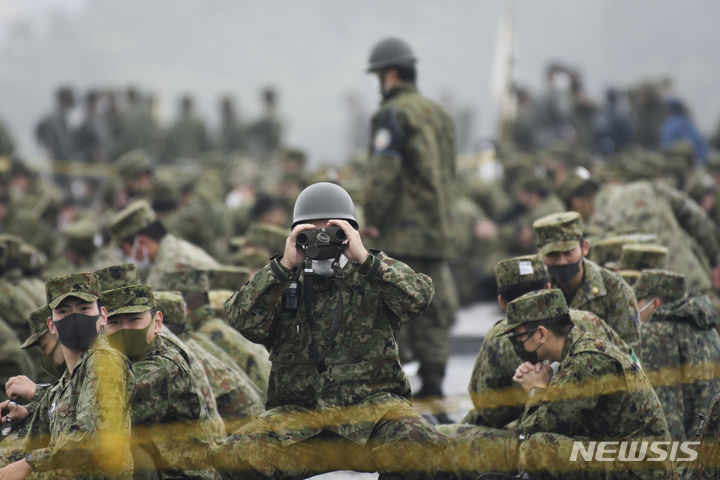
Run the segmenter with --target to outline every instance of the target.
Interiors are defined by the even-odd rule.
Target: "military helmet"
[[[306,187],[298,196],[294,206],[292,224],[293,227],[302,222],[321,219],[340,219],[347,220],[354,228],[358,229],[358,225],[355,215],[355,209],[352,199],[345,189],[335,184],[327,182],[319,182]]]
[[[402,39],[395,37],[388,37],[376,43],[370,54],[367,71],[371,72],[392,67],[412,66],[418,61],[410,45]]]

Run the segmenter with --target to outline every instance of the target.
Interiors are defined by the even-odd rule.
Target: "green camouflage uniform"
[[[569,308],[592,312],[610,325],[630,347],[637,351],[639,342],[639,323],[637,302],[630,286],[618,275],[602,267],[583,257],[582,262],[585,277],[576,291],[569,294],[564,292]],[[555,251],[566,251],[574,247],[583,237],[583,222],[578,212],[563,212],[549,215],[535,221],[533,225],[536,237],[536,244],[542,255]],[[552,279],[552,288],[559,288],[557,281]]]
[[[199,470],[199,466],[208,464],[207,451],[215,440],[211,429],[210,412],[198,385],[191,374],[189,365],[176,349],[168,347],[160,336],[155,336],[153,343],[149,345],[147,351],[139,355],[127,351],[135,378],[135,392],[132,400],[131,413],[133,432],[133,452],[139,449],[153,460],[153,465],[144,465],[140,462],[135,466],[136,472],[146,470],[159,470],[163,476],[186,478],[215,478],[214,470]],[[151,311],[155,306],[152,289],[146,285],[133,285],[102,291],[102,302],[108,312],[108,320],[117,315],[132,314]],[[123,337],[130,329],[121,329],[108,336],[111,345],[123,351]]]
[[[683,440],[691,438],[698,426],[697,414],[702,412],[714,394],[720,390],[720,380],[715,373],[720,360],[720,336],[716,330],[720,322],[720,317],[708,296],[686,297],[684,276],[663,270],[644,270],[634,287],[637,296],[642,299],[658,297],[665,302],[640,328],[643,347],[641,361],[663,405],[671,434],[674,440]]]
[[[638,181],[623,185],[610,185],[601,190],[595,202],[595,212],[592,218],[592,225],[607,232],[623,233],[632,232],[643,232],[657,234],[657,244],[662,245],[672,252],[668,259],[667,269],[686,275],[688,292],[692,294],[708,292],[712,287],[709,270],[720,263],[720,244],[718,228],[703,210],[685,194],[662,182]]]
[[[231,364],[236,365],[248,378],[253,386],[262,397],[266,393],[270,371],[269,356],[264,348],[249,341],[242,334],[220,319],[215,316],[211,307],[208,302],[209,274],[204,270],[187,269],[180,272],[163,273],[159,278],[158,283],[161,289],[180,291],[192,307],[188,315],[188,322],[192,331],[188,336],[198,342],[212,355],[218,357],[218,350],[225,353],[232,360]],[[188,297],[194,297],[199,304],[192,304]]]
[[[579,440],[669,440],[668,429],[660,402],[642,368],[627,355],[614,346],[573,328],[565,338],[559,369],[551,379],[546,389],[535,388],[529,396],[519,424],[522,440],[531,440],[520,445],[521,468],[536,478],[564,478],[565,469],[573,470],[577,467],[568,461],[570,456],[558,457],[554,455],[559,444],[558,436]],[[507,332],[527,322],[555,317],[568,311],[560,290],[528,294],[508,304],[507,314],[508,322]],[[621,470],[613,472],[612,478],[654,478],[665,474],[669,465],[663,462],[628,465],[620,462],[612,466]],[[553,435],[530,438],[539,433]],[[637,471],[629,472],[623,469],[637,467]]]
[[[298,475],[306,475],[338,469],[387,472],[434,471],[437,467],[437,454],[443,440],[424,419],[414,412],[409,402],[409,383],[400,365],[395,334],[403,322],[417,320],[432,299],[432,282],[427,276],[415,273],[404,264],[379,253],[371,253],[362,265],[350,261],[344,268],[344,278],[339,285],[343,302],[342,317],[333,338],[329,338],[338,301],[335,279],[313,276],[311,322],[307,324],[304,300],[296,309],[284,309],[283,296],[291,285],[294,272],[287,270],[275,259],[262,269],[225,304],[230,322],[250,339],[265,345],[271,353],[272,368],[268,393],[268,411],[233,435],[215,458],[230,464],[230,468],[251,469],[268,475],[279,470]],[[305,288],[307,279],[301,278],[300,289]]]
[[[198,117],[192,114],[181,116],[169,129],[166,134],[166,142],[163,154],[163,158],[165,162],[170,162],[180,157],[195,158],[199,154],[210,150],[211,145],[206,127],[203,121]]]
[[[697,479],[698,480],[712,480],[717,479],[720,474],[720,393],[716,393],[712,398],[706,410],[701,413],[698,412],[698,416],[702,415],[701,423],[696,432],[693,440],[701,442],[700,446],[696,448],[698,452],[698,457],[691,464],[687,466],[682,478],[685,480]]]
[[[105,337],[101,335],[89,349],[83,352],[72,372],[67,369],[58,382],[44,391],[31,417],[23,450],[32,453],[32,459],[28,461],[33,471],[40,474],[52,471],[54,475],[64,476],[71,475],[75,478],[132,478],[133,465],[130,450],[130,403],[134,386],[134,381],[127,358],[109,346]],[[68,297],[79,297],[86,301],[94,301],[100,298],[100,284],[97,276],[90,273],[79,273],[50,278],[46,283],[47,303],[53,308]]]
[[[407,264],[416,271],[427,274],[433,279],[436,291],[435,298],[428,311],[420,321],[410,323],[406,328],[410,350],[420,362],[420,375],[425,383],[441,384],[448,356],[449,330],[454,321],[457,297],[447,263],[453,254],[452,228],[453,224],[451,207],[454,203],[455,187],[455,136],[453,121],[440,107],[419,95],[416,87],[409,83],[401,83],[386,95],[372,119],[368,185],[365,194],[364,216],[366,225],[376,227],[381,235],[371,243]]]

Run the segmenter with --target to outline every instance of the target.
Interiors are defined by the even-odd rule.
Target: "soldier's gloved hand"
[[[15,400],[22,398],[30,401],[34,396],[36,392],[36,384],[26,376],[21,375],[9,378],[5,385],[6,394],[10,399]]]
[[[279,262],[286,268],[290,270],[303,263],[305,259],[305,253],[303,249],[297,246],[296,242],[298,233],[304,230],[317,228],[312,224],[298,224],[292,231],[288,238],[286,240],[285,249],[283,255]]]
[[[340,227],[347,237],[346,244],[347,246],[344,253],[349,260],[353,260],[359,263],[363,263],[369,255],[369,253],[363,244],[360,235],[360,233],[351,226],[347,220],[338,220],[334,219],[328,221],[328,225],[334,225]]]

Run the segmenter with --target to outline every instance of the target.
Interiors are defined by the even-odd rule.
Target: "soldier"
[[[157,282],[161,272],[171,272],[183,267],[206,268],[218,265],[217,261],[198,247],[167,232],[162,222],[156,219],[155,213],[146,201],[136,201],[117,214],[110,222],[109,229],[115,242],[122,250],[124,255],[128,262],[135,263],[142,275],[147,275],[146,282],[152,286]]]
[[[127,359],[109,346],[104,336],[97,335],[106,322],[106,309],[99,305],[100,287],[98,277],[91,273],[78,273],[50,278],[46,283],[47,301],[52,313],[46,324],[51,333],[58,336],[67,368],[61,379],[44,393],[31,419],[25,446],[26,457],[0,469],[0,477],[11,479],[23,479],[33,472],[45,472],[69,474],[76,478],[132,478],[132,460],[129,449],[130,421],[129,403],[134,386]],[[5,401],[0,406],[3,423],[10,414],[13,422],[21,423],[29,416],[25,407]]]
[[[182,296],[175,292],[156,292],[154,294],[157,307],[164,313],[163,323],[167,328],[160,333],[171,347],[175,347],[187,358],[193,375],[201,389],[211,412],[210,419],[218,418],[220,429],[215,424],[217,420],[212,421],[217,440],[221,442],[227,433],[236,430],[245,423],[260,414],[264,409],[262,399],[248,383],[247,376],[239,373],[226,362],[209,353],[196,339],[191,336],[185,311],[186,305]]]
[[[468,388],[474,407],[466,416],[462,422],[501,428],[520,417],[525,399],[522,390],[511,381],[516,368],[522,361],[515,346],[507,337],[499,334],[506,328],[507,322],[504,318],[495,324],[487,333],[477,357]],[[536,290],[551,289],[550,280],[544,265],[538,256],[523,256],[500,261],[495,267],[495,277],[497,282],[498,294],[497,301],[504,311],[508,303],[525,294]],[[591,312],[569,309],[570,318],[578,329],[614,345],[626,354],[631,354],[631,349],[607,323]]]
[[[536,237],[536,245],[552,279],[553,288],[558,288],[562,291],[569,306],[573,308],[592,312],[607,322],[632,349],[637,350],[639,341],[639,326],[637,302],[631,288],[616,274],[585,258],[589,250],[589,243],[583,236],[583,223],[580,214],[576,212],[562,212],[546,216],[535,221],[533,225]]]
[[[177,476],[181,478],[214,478],[214,471],[200,468],[208,464],[206,453],[214,440],[209,421],[209,411],[199,387],[191,375],[189,365],[178,351],[168,346],[159,334],[163,325],[163,312],[156,309],[152,289],[146,285],[133,285],[102,291],[102,301],[107,311],[107,324],[105,331],[110,345],[123,353],[130,359],[136,382],[132,405],[133,450],[136,473],[156,470],[164,475]],[[154,461],[151,465],[143,465],[136,454],[136,450],[141,450]]]
[[[358,232],[352,199],[341,187],[328,183],[315,183],[301,192],[295,204],[292,231],[287,240],[284,255],[274,259],[225,303],[230,323],[252,340],[264,344],[271,352],[272,369],[267,412],[231,436],[214,458],[230,467],[257,470],[267,475],[276,472],[306,476],[316,473],[339,469],[387,472],[434,472],[442,440],[428,423],[411,408],[408,382],[398,360],[396,333],[403,322],[416,320],[432,298],[432,280],[380,252],[367,252]],[[320,256],[333,255],[328,259],[311,259],[296,243],[299,234],[317,228],[339,228],[349,240],[342,247],[335,243]]]
[[[277,97],[276,91],[273,87],[267,86],[262,89],[260,93],[260,98],[263,109],[263,114],[261,118],[251,124],[248,129],[248,152],[254,156],[266,156],[276,150],[282,145],[283,139],[283,124],[276,111]]]
[[[521,467],[535,478],[552,478],[566,474],[578,466],[569,456],[557,455],[571,440],[669,440],[668,428],[659,400],[641,367],[628,356],[612,345],[574,328],[562,291],[556,290],[528,293],[508,304],[506,333],[515,342],[525,362],[518,367],[513,378],[527,392],[528,398],[518,429],[521,433],[520,455]],[[639,464],[620,462],[593,468],[612,469],[613,478],[653,478],[666,473],[670,462],[658,461]],[[552,376],[552,368],[544,362],[561,362],[557,372]]]
[[[244,152],[247,147],[247,135],[245,127],[238,116],[236,111],[234,99],[229,95],[221,98],[220,103],[220,112],[221,120],[217,143],[219,150],[227,153],[238,152]]]
[[[46,151],[51,160],[56,161],[67,161],[72,160],[75,154],[75,148],[68,118],[69,114],[75,103],[73,91],[68,87],[60,87],[56,93],[56,107],[53,113],[50,114],[39,122],[35,132],[36,138],[40,144]],[[56,168],[54,173],[58,173]]]
[[[267,391],[270,372],[270,363],[265,348],[251,342],[224,321],[216,317],[209,303],[209,276],[207,271],[188,269],[181,272],[172,272],[161,275],[158,281],[158,289],[181,292],[187,304],[188,319],[192,332],[188,335],[212,355],[222,360],[227,360],[227,365],[236,367],[245,379],[243,385],[256,391],[258,396],[264,400]],[[248,393],[248,398],[254,398],[252,394]]]
[[[406,325],[408,346],[420,363],[419,375],[423,384],[416,397],[441,396],[449,345],[449,330],[454,321],[457,300],[447,260],[453,256],[451,207],[454,201],[455,165],[455,135],[452,120],[439,106],[419,95],[416,86],[415,54],[406,42],[398,38],[386,38],[376,44],[370,54],[368,70],[379,78],[382,99],[380,110],[372,117],[370,155],[364,210],[367,225],[363,230],[363,235],[394,258],[406,264],[415,271],[427,274],[434,280],[435,296],[428,312],[419,320]]]
[[[92,90],[85,95],[85,118],[75,133],[75,137],[80,160],[89,163],[107,163],[110,161],[111,145],[112,140],[109,126],[105,118],[98,110],[100,98],[100,92]]]
[[[720,322],[720,316],[707,295],[687,297],[684,276],[665,270],[647,269],[643,272],[633,287],[641,310],[642,364],[656,391],[664,408],[671,436],[675,440],[690,439],[699,425],[697,416],[711,400],[714,393],[720,391],[720,381],[715,373],[717,365],[720,361],[720,336],[716,330]]]
[[[210,142],[208,133],[205,124],[194,112],[194,99],[189,95],[184,95],[180,101],[180,118],[169,128],[166,138],[166,143],[163,158],[165,162],[170,162],[180,157],[191,158],[196,158],[198,154],[205,152],[210,150]]]

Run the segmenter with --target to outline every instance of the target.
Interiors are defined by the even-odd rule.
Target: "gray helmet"
[[[305,221],[323,219],[340,219],[347,220],[354,228],[358,228],[353,201],[347,191],[338,185],[327,182],[319,182],[306,187],[298,196],[294,206],[292,227]]]
[[[401,39],[396,37],[389,37],[378,42],[373,48],[370,54],[368,68],[368,72],[380,70],[390,67],[407,66],[412,66],[418,61],[412,49],[408,43]]]

